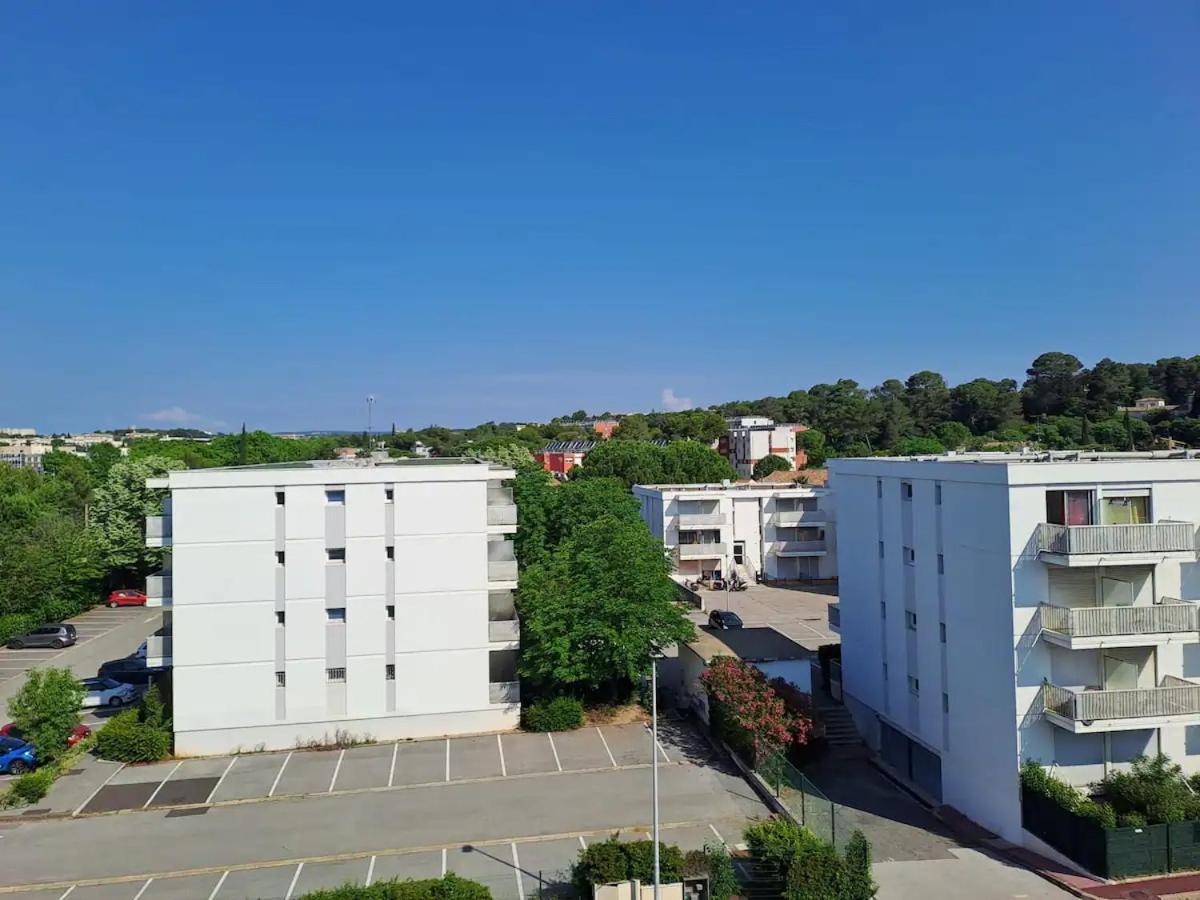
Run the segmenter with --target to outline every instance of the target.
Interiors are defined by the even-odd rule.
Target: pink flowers
[[[767,685],[765,677],[758,669],[734,657],[715,657],[700,677],[708,695],[713,725],[731,744],[752,754],[755,760],[761,760],[794,744],[804,744],[811,728],[811,720],[803,716],[792,715],[781,697]]]

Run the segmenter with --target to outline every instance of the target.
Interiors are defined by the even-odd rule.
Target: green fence
[[[845,822],[840,808],[823,794],[818,787],[783,756],[778,754],[772,756],[756,767],[756,771],[781,803],[795,819],[818,836],[843,850],[853,828]]]

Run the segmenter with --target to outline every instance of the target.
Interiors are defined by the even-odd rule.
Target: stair
[[[777,900],[784,896],[784,880],[778,867],[749,856],[735,858],[735,871],[741,886],[740,895],[745,900]]]

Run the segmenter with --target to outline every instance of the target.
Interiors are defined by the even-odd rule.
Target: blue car
[[[7,774],[20,775],[33,769],[36,764],[35,750],[32,744],[10,737],[0,736],[0,774]]]

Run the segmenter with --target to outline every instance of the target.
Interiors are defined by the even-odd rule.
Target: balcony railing
[[[1173,633],[1200,631],[1200,605],[1167,598],[1160,604],[1145,606],[1114,606],[1071,608],[1041,603],[1041,625],[1045,629],[1074,637],[1100,637]]]
[[[1078,526],[1043,523],[1039,525],[1038,549],[1043,552],[1067,555],[1077,554],[1105,555],[1131,553],[1194,552],[1196,548],[1196,530],[1194,524],[1181,522],[1162,522],[1149,524],[1099,525]]]
[[[835,603],[827,605],[827,617],[828,623],[831,628],[840,628],[840,605]]]
[[[489,642],[508,642],[520,640],[520,625],[519,620],[515,619],[504,621],[489,621],[488,626]]]
[[[513,682],[495,682],[489,684],[489,701],[493,704],[514,704],[520,702],[520,684],[518,680]]]
[[[678,530],[718,529],[726,525],[727,517],[719,513],[700,514],[694,513],[690,514],[679,514],[678,519]]]
[[[488,541],[488,573],[489,581],[499,582],[516,581],[518,576],[512,541]]]
[[[686,544],[680,543],[678,547],[678,554],[680,559],[700,559],[723,558],[726,554],[726,545],[722,543],[690,543]]]
[[[171,545],[172,529],[172,520],[170,516],[157,515],[146,517],[146,543],[148,547],[164,547]]]
[[[826,551],[827,547],[825,540],[818,540],[814,541],[776,541],[771,544],[771,551],[778,556],[799,555],[822,552]]]
[[[146,577],[146,593],[148,600],[166,603],[172,599],[172,575],[168,572],[159,571]]]
[[[146,638],[146,662],[148,666],[157,666],[170,665],[172,661],[172,637],[170,633],[165,634],[155,633]]]
[[[827,520],[827,514],[817,508],[813,510],[784,510],[775,512],[769,519],[769,523],[777,527],[795,527],[810,524],[820,524]]]
[[[487,500],[487,524],[499,526],[516,525],[518,513],[511,489],[493,487],[488,489]]]
[[[1179,716],[1200,716],[1200,685],[1167,675],[1159,687],[1121,690],[1091,690],[1073,691],[1048,683],[1043,684],[1042,696],[1045,710],[1068,720],[1085,723],[1106,720]]]

